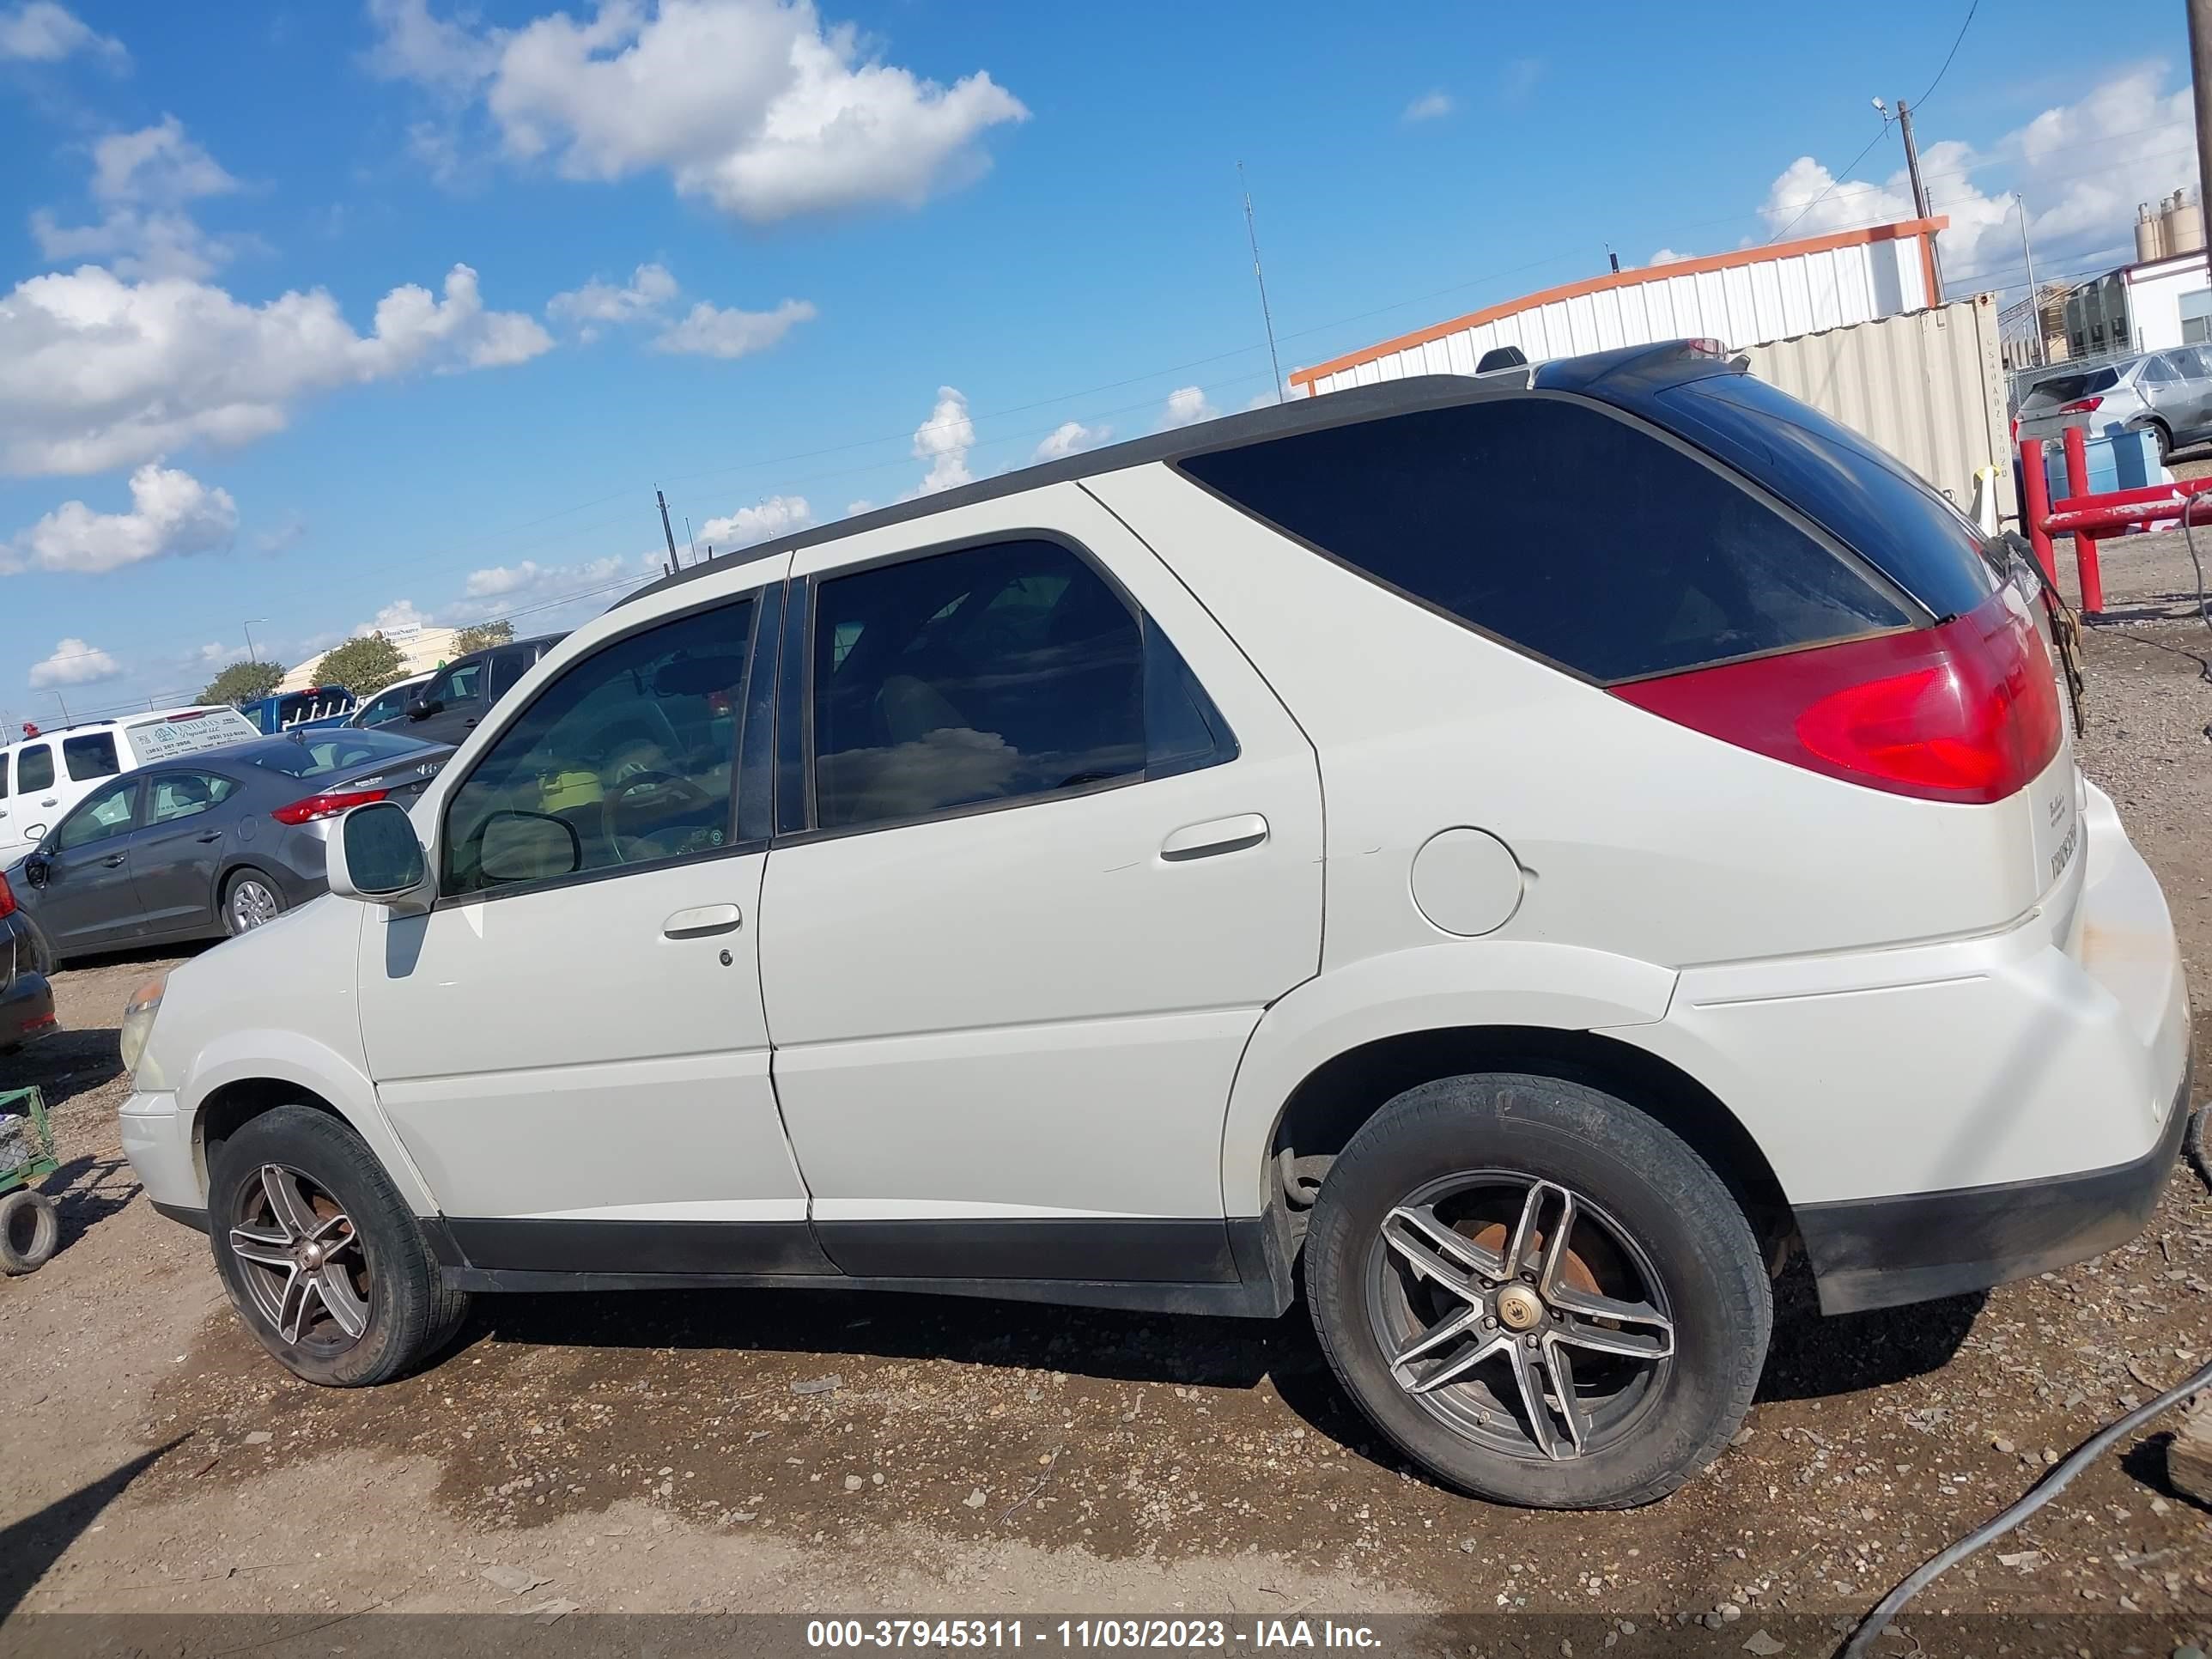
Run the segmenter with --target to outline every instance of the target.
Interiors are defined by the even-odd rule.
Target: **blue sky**
[[[653,489],[718,545],[1103,441],[1273,396],[1235,173],[1243,161],[1255,198],[1285,372],[1371,340],[1603,268],[1607,242],[1630,264],[1905,216],[1900,148],[1867,100],[1920,94],[1958,39],[1966,1],[1798,8],[1726,3],[1515,9],[1476,4],[1064,7],[945,0],[705,0],[457,8],[441,0],[209,7],[0,0],[0,714],[19,720],[186,699],[254,633],[265,654],[295,662],[381,617],[458,622],[514,612],[520,632],[573,624],[657,566]],[[2135,203],[2194,180],[2179,4],[2113,6],[2087,29],[2079,5],[1984,0],[1918,123],[1954,289],[2021,283],[2015,188],[2028,198],[2040,276],[2091,270],[2124,256]]]

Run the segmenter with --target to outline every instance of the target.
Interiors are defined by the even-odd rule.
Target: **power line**
[[[1927,88],[1916,101],[1917,106],[1923,106],[1927,100],[1942,82],[1954,58],[1978,8],[1978,0],[1971,0],[1967,13],[1941,67]]]

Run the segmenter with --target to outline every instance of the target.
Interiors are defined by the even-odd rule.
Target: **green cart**
[[[53,1255],[59,1242],[59,1219],[53,1203],[35,1185],[58,1170],[51,1128],[41,1092],[34,1088],[0,1091],[0,1271],[11,1275],[34,1272]]]

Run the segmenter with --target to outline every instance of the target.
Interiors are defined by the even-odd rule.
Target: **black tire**
[[[2167,465],[2175,447],[2174,439],[2169,428],[2161,422],[2152,422],[2148,429],[2153,433],[2157,460],[2161,466]]]
[[[210,1162],[210,1232],[216,1264],[235,1310],[262,1345],[298,1376],[331,1388],[369,1386],[398,1378],[429,1358],[459,1328],[470,1298],[445,1282],[419,1225],[375,1156],[343,1121],[314,1108],[289,1103],[254,1117],[222,1143]],[[303,1192],[350,1224],[331,1237],[355,1243],[344,1263],[349,1281],[367,1313],[356,1335],[342,1330],[326,1297],[312,1297],[321,1316],[289,1340],[265,1300],[281,1276],[264,1265],[240,1260],[233,1228],[269,1231],[255,1217],[268,1211],[263,1170],[271,1166],[300,1179]]]
[[[1623,1508],[1647,1504],[1669,1494],[1714,1458],[1742,1422],[1761,1372],[1772,1322],[1771,1293],[1757,1240],[1737,1200],[1711,1167],[1673,1133],[1624,1102],[1593,1088],[1539,1076],[1498,1073],[1437,1080],[1398,1095],[1358,1132],[1331,1168],[1316,1201],[1304,1251],[1308,1302],[1322,1346],[1340,1382],[1364,1413],[1401,1450],[1442,1481],[1492,1501],[1537,1508]],[[1395,1273],[1414,1285],[1397,1314],[1408,1334],[1429,1326],[1410,1299],[1428,1293],[1429,1277],[1406,1279],[1400,1254],[1383,1243],[1383,1224],[1397,1206],[1456,1182],[1488,1182],[1497,1171],[1578,1194],[1582,1218],[1561,1231],[1577,1272],[1589,1227],[1612,1229],[1588,1250],[1656,1283],[1644,1301],[1667,1314],[1668,1354],[1647,1360],[1601,1359],[1589,1376],[1631,1373],[1607,1403],[1573,1420],[1547,1409],[1544,1432],[1564,1446],[1569,1422],[1590,1431],[1586,1450],[1556,1459],[1544,1454],[1518,1395],[1490,1396],[1498,1370],[1511,1379],[1516,1354],[1491,1358],[1446,1389],[1423,1377],[1424,1395],[1399,1382],[1384,1346]],[[1530,1316],[1523,1296],[1516,1316],[1562,1320],[1549,1304]],[[1603,1436],[1595,1431],[1600,1409],[1614,1413]],[[1552,1324],[1528,1328],[1532,1349]],[[1477,1330],[1459,1341],[1491,1340]]]
[[[235,914],[239,894],[250,884],[266,896],[274,906],[267,919],[281,915],[288,908],[282,887],[260,869],[248,866],[234,870],[224,878],[219,899],[220,919],[226,936],[235,937],[264,923],[246,921]]]
[[[52,1258],[58,1246],[60,1233],[58,1213],[52,1201],[41,1193],[21,1187],[0,1198],[0,1272],[11,1276],[33,1273]]]

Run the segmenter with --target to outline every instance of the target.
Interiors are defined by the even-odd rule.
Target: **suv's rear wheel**
[[[235,1309],[264,1346],[302,1379],[328,1386],[361,1386],[385,1382],[409,1370],[453,1335],[467,1310],[467,1297],[444,1285],[417,1224],[375,1158],[349,1127],[325,1113],[301,1105],[283,1105],[253,1119],[221,1144],[211,1164],[210,1230],[216,1266]]]
[[[1433,1081],[1398,1096],[1362,1128],[1334,1164],[1317,1200],[1306,1249],[1309,1299],[1323,1346],[1346,1389],[1395,1444],[1438,1477],[1486,1498],[1540,1507],[1626,1507],[1665,1497],[1714,1456],[1741,1422],[1760,1373],[1771,1322],[1771,1294],[1755,1237],[1724,1182],[1686,1143],[1635,1108],[1591,1088],[1533,1075],[1488,1074]]]

